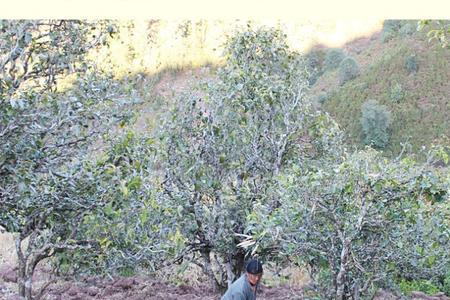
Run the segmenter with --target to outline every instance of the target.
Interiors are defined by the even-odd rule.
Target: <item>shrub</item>
[[[120,268],[118,273],[119,273],[120,276],[125,277],[131,277],[135,275],[136,274],[135,269],[129,266],[124,266]]]
[[[409,23],[405,23],[400,29],[399,32],[400,36],[405,37],[409,35],[413,34],[413,33],[415,29],[413,25]]]
[[[378,104],[378,102],[374,100],[369,100],[362,104],[362,114],[361,121],[362,129],[364,136],[364,143],[368,145],[374,146],[378,148],[384,148],[388,144],[389,138],[389,128],[391,121],[391,114],[386,106]]]
[[[205,88],[209,99],[208,105],[196,104],[199,98],[194,94],[188,95],[188,101],[180,101],[180,105],[174,108],[159,134],[164,143],[162,150],[162,168],[167,179],[162,186],[165,192],[162,197],[164,203],[172,207],[179,207],[179,213],[173,217],[182,238],[179,249],[186,253],[201,254],[205,265],[211,266],[210,253],[227,259],[231,272],[223,273],[223,264],[216,269],[205,268],[205,272],[218,287],[224,287],[240,274],[245,255],[233,236],[235,232],[242,234],[257,199],[268,189],[269,182],[275,183],[277,174],[298,160],[305,150],[295,137],[300,137],[309,133],[311,114],[310,102],[305,93],[308,83],[304,75],[304,61],[288,48],[286,37],[280,30],[262,28],[238,33],[229,40],[225,48],[226,64],[218,71],[218,80]],[[193,250],[187,241],[197,239],[200,234],[203,242]],[[234,196],[218,201],[218,195],[234,195],[235,191],[239,193],[238,197]],[[237,181],[242,182],[242,189],[236,190],[234,186]],[[263,131],[267,138],[254,140]],[[264,202],[274,206],[278,198]],[[193,212],[192,207],[201,208],[201,213]],[[283,149],[272,141],[283,144]],[[324,117],[313,124],[321,122]],[[251,187],[244,192],[246,186]]]
[[[385,63],[389,64],[392,59],[393,58],[391,54],[387,53],[383,55],[382,58],[383,63]]]
[[[350,80],[358,76],[360,73],[359,67],[357,63],[353,58],[349,57],[348,57],[343,60],[342,61],[339,66],[339,81],[340,85],[342,85],[349,80]]]
[[[126,101],[120,104],[118,99],[126,95],[113,93],[114,97],[106,97],[98,87],[112,86],[109,74],[101,72],[100,81],[87,85],[82,84],[89,80],[87,75],[97,66],[85,56],[91,51],[99,49],[101,39],[108,43],[107,36],[112,33],[114,24],[64,20],[2,20],[0,34],[2,67],[0,71],[0,126],[1,130],[0,157],[0,222],[2,229],[14,235],[18,260],[18,291],[21,298],[31,299],[35,267],[43,260],[56,254],[76,249],[88,249],[95,253],[96,241],[84,239],[78,231],[85,217],[98,213],[109,200],[101,197],[101,189],[92,178],[97,171],[88,170],[88,150],[126,115]],[[73,88],[55,92],[68,77],[74,79]]]
[[[442,292],[443,292],[448,296],[450,296],[450,272],[449,272],[444,279],[443,284]]]
[[[418,71],[418,63],[415,55],[411,55],[405,59],[405,67],[408,72],[408,74],[414,73]]]
[[[393,30],[397,30],[401,27],[403,22],[401,20],[389,19],[388,19],[383,22],[383,30],[388,29]]]
[[[311,87],[323,73],[323,54],[318,51],[312,51],[306,55],[305,58],[305,62],[307,71],[309,75],[308,78],[308,82]]]
[[[383,27],[381,37],[381,41],[384,43],[392,39],[396,35],[399,30],[401,25],[401,21],[397,20],[385,20],[383,23]]]
[[[408,281],[404,279],[402,279],[399,283],[399,287],[401,292],[406,295],[410,295],[412,291],[419,291],[429,295],[431,295],[435,294],[439,292],[439,290],[438,286],[431,281],[429,280],[416,280]]]
[[[337,68],[341,62],[345,57],[345,53],[341,49],[337,48],[333,49],[330,49],[326,54],[325,59],[324,66],[326,70],[331,70]]]
[[[308,61],[310,66],[320,69],[322,69],[327,51],[326,49],[313,49],[307,54],[305,56]]]
[[[317,102],[321,104],[324,104],[328,99],[328,94],[325,92],[321,92],[315,96],[316,103]]]
[[[391,87],[390,93],[390,97],[391,101],[397,103],[404,99],[405,95],[405,93],[401,85],[402,84],[396,83],[395,85]]]
[[[414,228],[408,228],[413,222],[417,224],[430,215],[437,214],[416,195],[423,192],[424,175],[432,171],[434,176],[439,176],[431,165],[415,164],[410,155],[400,161],[385,159],[381,152],[372,149],[342,155],[337,161],[329,161],[319,166],[308,166],[304,169],[293,168],[284,173],[277,196],[280,200],[280,206],[274,211],[267,206],[258,207],[249,227],[255,238],[256,248],[265,249],[272,247],[275,257],[280,253],[291,263],[293,261],[310,266],[311,285],[320,295],[322,299],[352,299],[343,295],[359,295],[359,299],[372,299],[371,295],[380,287],[389,288],[395,278],[410,278],[410,276],[403,277],[403,263],[416,255],[420,258],[424,255],[418,253],[417,245],[431,244],[426,232],[416,235]],[[447,235],[443,235],[441,244],[436,241],[435,245],[443,255],[436,257],[440,265],[447,262]],[[440,284],[432,282],[420,282],[420,289],[433,293]],[[446,178],[436,179],[438,183],[432,187],[444,192],[447,188]],[[415,241],[407,247],[398,246],[400,239],[406,235]],[[433,267],[432,273],[415,272],[421,277],[416,280],[436,278]],[[439,214],[437,227],[447,220],[446,214]],[[379,282],[372,282],[373,278],[379,278]],[[396,270],[401,274],[396,277]]]

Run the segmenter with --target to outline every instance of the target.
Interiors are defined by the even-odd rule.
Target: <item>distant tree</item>
[[[355,59],[354,60],[351,56],[346,58],[340,62],[339,67],[339,81],[340,85],[342,85],[346,82],[355,78],[360,75],[360,70],[358,64]]]
[[[338,67],[341,62],[346,56],[342,49],[336,48],[327,51],[324,62],[324,67],[326,70],[330,70],[335,69]]]
[[[324,70],[324,58],[323,58],[325,54],[323,50],[312,50],[312,51],[305,55],[305,62],[308,75],[308,81],[310,86],[314,85],[318,78],[323,74]]]
[[[403,89],[402,85],[400,83],[396,83],[391,87],[390,94],[390,98],[392,102],[397,103],[398,103],[403,100],[405,96],[405,92]]]
[[[417,72],[419,68],[419,66],[416,55],[411,55],[407,57],[406,56],[404,63],[405,68],[409,74]]]
[[[378,148],[384,148],[388,144],[390,136],[389,129],[391,122],[391,114],[385,105],[380,105],[377,101],[373,100],[369,100],[362,104],[362,112],[361,121],[362,129],[364,136],[364,143],[368,145],[372,145]]]
[[[315,100],[319,103],[323,105],[327,100],[328,100],[329,96],[326,92],[321,92],[315,96]]]
[[[384,43],[390,40],[397,35],[402,25],[402,21],[398,20],[388,19],[383,22],[383,27],[381,35],[381,41]]]
[[[415,25],[410,22],[406,22],[408,23],[403,24],[399,30],[399,33],[401,37],[406,37],[412,35],[415,31]]]

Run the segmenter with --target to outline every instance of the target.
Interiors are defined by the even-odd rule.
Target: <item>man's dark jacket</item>
[[[221,299],[222,300],[255,300],[256,298],[255,294],[252,289],[245,273],[242,276],[231,285]]]

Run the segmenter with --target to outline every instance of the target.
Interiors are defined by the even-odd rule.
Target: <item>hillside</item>
[[[261,282],[258,299],[450,299],[450,289],[450,213],[450,179],[448,149],[440,148],[424,162],[421,151],[436,142],[449,143],[450,52],[438,43],[430,43],[425,32],[416,32],[415,21],[388,20],[375,31],[353,34],[344,44],[337,41],[348,33],[362,29],[355,22],[346,29],[337,21],[327,43],[320,38],[319,27],[283,24],[275,28],[250,28],[229,37],[220,60],[209,42],[214,23],[145,21],[116,24],[50,20],[46,21],[4,21],[5,67],[0,76],[0,135],[4,140],[0,152],[0,299],[217,299],[224,289],[246,269]],[[89,48],[107,34],[114,41]],[[311,49],[300,38],[303,32],[310,32]],[[410,146],[404,159],[390,159],[401,153],[406,143]],[[366,143],[384,151],[362,149]],[[29,58],[36,57],[33,68],[27,69]],[[292,29],[289,40],[281,28]],[[327,111],[337,123],[320,111]]]
[[[362,104],[369,99],[373,99],[386,106],[391,113],[390,140],[384,151],[389,156],[396,156],[402,149],[401,143],[407,142],[411,144],[413,152],[417,153],[423,145],[429,145],[436,141],[447,141],[450,136],[450,51],[441,47],[439,43],[433,42],[429,43],[425,33],[412,31],[406,33],[400,29],[390,40],[383,41],[383,32],[347,43],[342,49],[346,55],[354,58],[360,67],[360,75],[352,80],[347,81],[341,86],[338,81],[338,69],[326,71],[312,87],[311,94],[322,98],[319,105],[322,109],[330,113],[346,132],[349,143],[359,147],[363,146],[362,138],[363,134],[360,120]],[[321,49],[322,54],[328,50]]]
[[[339,68],[325,70],[324,62],[327,51],[331,49],[320,44],[313,46],[307,56],[314,55],[315,65],[321,75],[317,77],[317,81],[311,87],[310,94],[313,99],[322,98],[315,101],[319,109],[327,110],[346,132],[348,144],[358,147],[364,147],[361,120],[361,106],[366,101],[372,99],[387,107],[391,113],[391,124],[389,128],[390,139],[384,151],[387,156],[394,157],[401,152],[403,142],[412,146],[406,149],[418,154],[423,145],[430,145],[434,142],[447,143],[450,136],[450,50],[442,48],[437,42],[429,42],[424,32],[415,32],[414,21],[403,23],[403,28],[410,26],[408,31],[400,29],[389,39],[383,40],[385,33],[381,31],[348,42],[340,48],[346,56],[354,58],[360,67],[360,75],[342,85],[339,84]],[[202,79],[213,78],[214,66],[206,73],[202,71],[210,67],[177,70],[159,78],[154,92],[168,99],[192,87],[198,78],[195,74],[202,73]],[[416,67],[416,71],[408,71],[406,64],[407,59]]]

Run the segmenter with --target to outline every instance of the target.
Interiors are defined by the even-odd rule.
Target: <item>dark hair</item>
[[[248,262],[246,266],[246,271],[251,274],[259,274],[263,272],[263,270],[261,262],[257,259],[253,259],[249,261]]]

